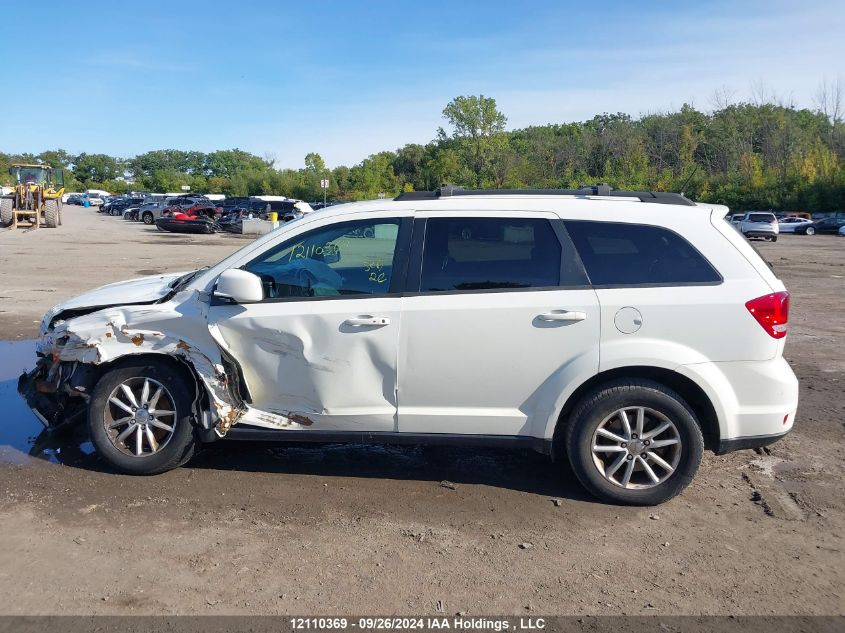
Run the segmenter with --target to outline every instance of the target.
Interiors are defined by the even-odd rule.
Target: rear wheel
[[[680,493],[690,482],[696,473],[703,454],[703,439],[701,430],[692,411],[678,394],[658,383],[645,380],[631,380],[611,383],[598,388],[583,398],[568,421],[564,437],[566,451],[574,472],[583,485],[595,496],[607,502],[628,505],[654,505],[668,500]]]
[[[0,226],[6,226],[12,223],[13,216],[13,200],[10,198],[2,198],[0,201]]]
[[[149,475],[164,472],[187,462],[193,454],[196,441],[191,418],[191,406],[194,388],[183,374],[165,362],[152,359],[137,359],[106,373],[95,386],[89,405],[88,422],[90,434],[99,456],[118,470],[130,474]]]
[[[46,227],[49,228],[57,228],[59,224],[59,203],[54,199],[50,199],[45,202],[44,218]]]

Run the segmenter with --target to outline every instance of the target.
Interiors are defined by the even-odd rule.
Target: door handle
[[[382,326],[390,324],[390,318],[383,316],[361,315],[356,317],[350,317],[344,321],[344,325],[357,327],[366,326]]]
[[[543,321],[552,322],[565,321],[570,322],[586,320],[587,316],[585,312],[578,311],[556,310],[538,315],[538,318]]]

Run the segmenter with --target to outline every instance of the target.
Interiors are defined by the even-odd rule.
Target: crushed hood
[[[42,323],[42,329],[45,329],[54,318],[64,312],[69,311],[73,312],[81,310],[90,311],[115,306],[148,303],[152,303],[164,297],[170,292],[172,283],[187,272],[180,272],[145,277],[109,284],[76,296],[54,307],[46,314]]]

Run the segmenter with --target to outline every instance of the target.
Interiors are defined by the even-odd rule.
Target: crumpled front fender
[[[44,333],[36,345],[37,354],[55,363],[79,363],[99,366],[130,355],[145,354],[160,354],[175,358],[188,364],[203,384],[211,404],[211,422],[220,436],[224,435],[246,410],[225,369],[221,349],[206,327],[198,327],[199,323],[206,324],[207,305],[195,294],[182,302],[171,301],[162,304],[112,307],[79,317],[54,323],[53,328]]]

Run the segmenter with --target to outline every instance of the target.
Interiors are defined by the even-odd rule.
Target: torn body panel
[[[207,323],[208,304],[201,292],[181,292],[164,303],[114,306],[82,314],[57,307],[45,316],[40,337],[36,344],[36,352],[40,359],[36,369],[20,378],[19,390],[46,425],[53,428],[76,419],[96,379],[73,382],[73,377],[130,355],[147,354],[166,355],[185,364],[198,380],[198,392],[195,399],[198,424],[214,431],[221,437],[246,414],[255,419],[252,423],[273,428],[307,428],[295,418],[251,410],[242,395],[240,372],[234,361],[206,327],[197,327]],[[74,315],[65,320],[64,314]]]
[[[285,301],[238,305],[212,305],[209,309],[209,330],[222,347],[238,358],[250,359],[242,367],[247,388],[252,399],[250,411],[241,419],[241,423],[271,428],[307,428],[321,430],[397,431],[397,356],[401,314],[401,298],[369,297],[365,299],[348,298],[342,301],[309,302]],[[384,324],[364,326],[354,324],[355,319],[365,315],[383,318]]]

